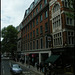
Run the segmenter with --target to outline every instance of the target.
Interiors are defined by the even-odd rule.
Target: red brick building
[[[68,65],[69,65],[73,66],[74,64],[74,46],[75,42],[74,39],[75,41],[74,36],[74,26],[75,28],[74,21],[74,11],[73,4],[73,0],[51,0],[49,3],[49,9],[50,23],[50,33],[52,36],[53,41],[52,39],[53,43],[52,46],[53,44],[53,46],[51,50],[53,54],[57,54],[62,56],[61,60],[62,62],[62,64],[65,68],[67,64]]]
[[[52,35],[53,39],[53,48],[64,47],[65,45],[66,43],[68,47],[69,45],[69,47],[72,46],[73,48],[74,44],[74,10],[71,9],[73,9],[73,5],[70,4],[70,7],[69,4],[68,0],[51,0],[49,4],[50,5],[49,8],[50,12],[48,13],[51,14],[50,17],[50,31]]]
[[[25,62],[28,61],[26,62],[31,61],[29,62],[34,63],[38,61],[40,62],[38,63],[42,62],[46,62],[44,61],[50,56],[52,55],[50,54],[64,54],[65,53],[66,55],[67,49],[73,49],[74,47],[74,15],[73,6],[71,0],[67,1],[69,0],[34,0],[34,1],[30,6],[25,12],[24,18],[22,22],[21,21],[22,26],[21,30],[22,40],[22,54],[26,55],[25,56]],[[73,51],[71,51],[69,52],[73,53]],[[27,57],[27,61],[26,59]],[[64,53],[63,52],[64,50]]]
[[[34,1],[26,11],[24,17],[23,21],[22,22],[23,27],[22,30],[22,51],[23,51],[25,55],[29,54],[32,62],[32,57],[35,53],[35,57],[37,57],[38,60],[35,59],[37,58],[34,58],[35,63],[36,62],[39,61],[40,64],[41,60],[43,61],[44,61],[49,57],[47,56],[52,54],[51,53],[49,45],[47,41],[47,36],[50,35],[50,29],[49,14],[49,0],[34,0]],[[41,56],[44,56],[45,53],[46,57],[47,58],[43,58],[41,59]]]

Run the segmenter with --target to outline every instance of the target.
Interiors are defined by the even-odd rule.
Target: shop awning
[[[53,63],[58,59],[60,55],[52,55],[44,62],[47,63]]]

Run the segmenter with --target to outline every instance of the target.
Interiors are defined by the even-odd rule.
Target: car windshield
[[[20,66],[18,65],[13,65],[13,68],[20,68]]]

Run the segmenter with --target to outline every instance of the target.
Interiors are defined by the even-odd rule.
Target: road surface
[[[6,59],[2,59],[1,62],[1,75],[12,75],[11,71],[10,73],[10,68],[11,64],[16,63],[11,61],[12,60]],[[35,75],[35,73],[29,70],[25,67],[24,66],[19,64],[23,70],[23,74],[20,75]]]

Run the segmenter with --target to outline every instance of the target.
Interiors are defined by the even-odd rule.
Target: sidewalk
[[[40,75],[44,75],[44,73],[43,73],[38,70],[37,69],[35,66],[34,68],[31,64],[30,66],[24,63],[23,65],[21,62],[15,62],[14,60],[14,62],[26,67],[27,68],[31,71],[32,71]],[[71,73],[66,73],[64,74],[57,74],[60,75],[75,75]]]
[[[43,73],[36,69],[38,68],[34,67],[31,65],[30,66],[24,63],[23,65],[21,62],[15,62],[14,60],[14,62],[26,67],[27,68],[31,71],[32,71],[40,75],[44,75],[44,73]]]

